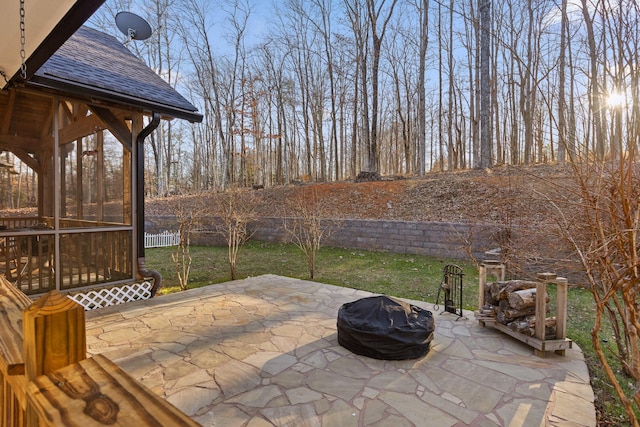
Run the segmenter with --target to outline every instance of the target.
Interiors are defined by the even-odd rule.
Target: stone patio
[[[339,307],[344,303],[372,295],[367,292],[272,275],[264,275],[93,311],[87,313],[87,342],[90,354],[103,353],[136,378],[204,426],[316,426],[320,427],[371,426],[596,426],[594,399],[582,353],[576,345],[563,356],[536,357],[531,348],[490,328],[480,327],[469,311],[466,321],[450,314],[434,313],[436,331],[430,352],[421,359],[405,361],[383,361],[355,355],[337,344],[336,320]],[[410,300],[417,306],[433,311],[432,304]]]

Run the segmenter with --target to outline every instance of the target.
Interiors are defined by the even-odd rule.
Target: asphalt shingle
[[[64,87],[74,87],[82,91],[98,93],[105,97],[113,97],[120,100],[126,99],[130,105],[148,107],[154,104],[162,107],[165,114],[175,110],[175,116],[186,118],[191,115],[198,116],[197,109],[187,100],[114,37],[88,27],[82,27],[63,44],[35,74],[31,81],[55,88]]]

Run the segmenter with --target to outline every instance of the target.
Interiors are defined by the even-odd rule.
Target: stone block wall
[[[496,225],[469,224],[436,222],[393,221],[387,220],[340,220],[331,235],[323,241],[323,245],[355,249],[383,251],[398,253],[429,255],[437,258],[468,259],[466,239],[471,243],[473,256],[480,261],[488,258],[485,252],[500,246],[498,236],[502,230]],[[535,278],[539,272],[550,271],[569,278],[571,283],[584,283],[584,273],[568,245],[544,229],[513,227],[510,236],[512,248],[509,254],[508,276],[524,279]],[[290,237],[283,228],[282,218],[262,218],[250,226],[254,233],[252,239],[271,242],[290,242]],[[226,242],[214,232],[213,225],[217,219],[212,217],[204,220],[193,234],[191,241],[194,245],[226,246]],[[167,230],[172,231],[177,230],[177,222],[174,216],[149,216],[146,222],[146,232],[157,233]]]
[[[387,220],[340,220],[329,237],[324,240],[324,245],[367,250],[374,250],[400,253],[419,254],[445,258],[467,258],[464,240],[471,236],[473,254],[479,259],[484,259],[484,252],[495,247],[492,236],[498,230],[493,226],[472,227],[467,224],[436,222],[393,221]],[[253,239],[271,242],[288,242],[290,238],[284,229],[281,218],[262,218],[251,226],[254,231]],[[198,226],[192,237],[192,243],[196,245],[225,245],[224,241],[212,231],[215,218],[209,218]],[[147,217],[146,232],[157,233],[166,230],[174,231],[177,227],[175,217]]]

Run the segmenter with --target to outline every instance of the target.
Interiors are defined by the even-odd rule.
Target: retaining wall
[[[423,222],[380,220],[340,220],[335,223],[332,233],[323,241],[323,245],[368,250],[375,250],[402,253],[420,254],[446,258],[468,258],[466,239],[471,242],[472,250],[477,259],[484,259],[484,252],[495,247],[496,243],[492,236],[497,232],[497,226],[471,226],[467,224],[438,222]],[[262,218],[250,226],[254,232],[253,239],[271,242],[289,242],[290,238],[283,226],[283,218]],[[200,224],[192,235],[191,243],[195,245],[225,245],[224,241],[213,231],[216,218],[208,218]],[[169,216],[148,216],[144,230],[149,233],[157,233],[167,230],[171,231],[177,228],[176,218]]]

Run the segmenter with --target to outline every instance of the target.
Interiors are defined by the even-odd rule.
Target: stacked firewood
[[[513,330],[534,337],[535,331],[536,289],[537,282],[521,280],[511,280],[488,283],[485,287],[485,305],[479,310],[478,315],[479,320],[494,320],[505,325]],[[550,317],[545,320],[545,339],[554,339],[556,334],[556,317]],[[549,295],[545,294],[545,303],[549,303],[550,299]]]

